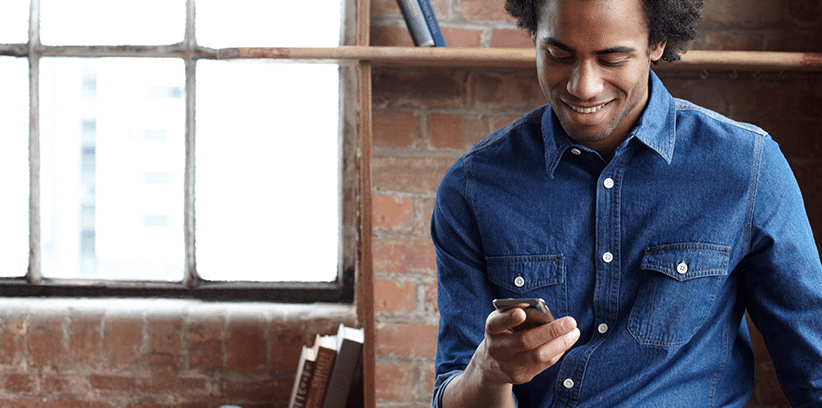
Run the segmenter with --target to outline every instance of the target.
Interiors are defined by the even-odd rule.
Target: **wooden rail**
[[[535,50],[530,48],[524,49],[494,48],[447,48],[355,46],[342,46],[333,48],[231,48],[216,50],[216,59],[264,59],[330,61],[368,61],[378,65],[433,66],[474,67],[505,67],[522,68],[535,67]],[[662,62],[653,69],[702,69],[749,70],[822,71],[822,53],[747,51],[713,51],[694,50],[684,53],[681,60],[671,64]]]

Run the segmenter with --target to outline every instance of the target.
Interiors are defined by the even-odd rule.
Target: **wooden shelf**
[[[494,67],[531,68],[535,67],[535,50],[531,48],[523,49],[501,48],[447,48],[354,46],[342,46],[333,48],[228,48],[214,51],[216,59],[264,59],[349,62],[368,61],[376,65],[385,65],[445,67]],[[797,71],[822,71],[822,53],[743,51],[715,51],[694,50],[684,53],[681,60],[672,64],[663,62],[655,66],[655,70],[683,69],[688,70],[708,69],[725,70],[774,70]]]

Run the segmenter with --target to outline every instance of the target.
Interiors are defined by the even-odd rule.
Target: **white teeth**
[[[607,103],[591,108],[582,108],[574,106],[569,104],[569,105],[573,111],[580,113],[587,114],[595,113],[596,112],[607,104]]]

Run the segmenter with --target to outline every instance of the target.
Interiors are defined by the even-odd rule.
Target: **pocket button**
[[[676,271],[681,275],[683,275],[687,273],[688,271],[688,266],[686,262],[684,260],[677,265]]]
[[[521,276],[517,276],[514,280],[514,285],[519,288],[523,287],[525,284],[525,279]]]

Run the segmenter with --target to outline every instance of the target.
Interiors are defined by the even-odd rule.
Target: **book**
[[[337,343],[336,336],[332,335],[326,336],[316,335],[314,345],[312,346],[316,353],[314,370],[305,400],[304,408],[321,408],[328,388],[329,380],[334,365],[335,365],[337,353]]]
[[[296,374],[288,407],[291,408],[305,408],[306,399],[313,375],[316,363],[316,349],[307,346],[303,346],[298,365],[298,370]]]
[[[437,19],[429,0],[416,0],[419,5],[434,43],[434,47],[446,47],[446,43]]]
[[[348,402],[348,398],[357,375],[356,371],[358,367],[362,367],[361,363],[364,338],[364,330],[348,327],[340,323],[336,337],[337,348],[336,351],[336,357],[330,377],[328,381],[328,388],[322,408],[345,408]]]
[[[432,47],[436,45],[420,5],[416,0],[397,0],[400,9],[413,41],[416,46],[427,47]]]

